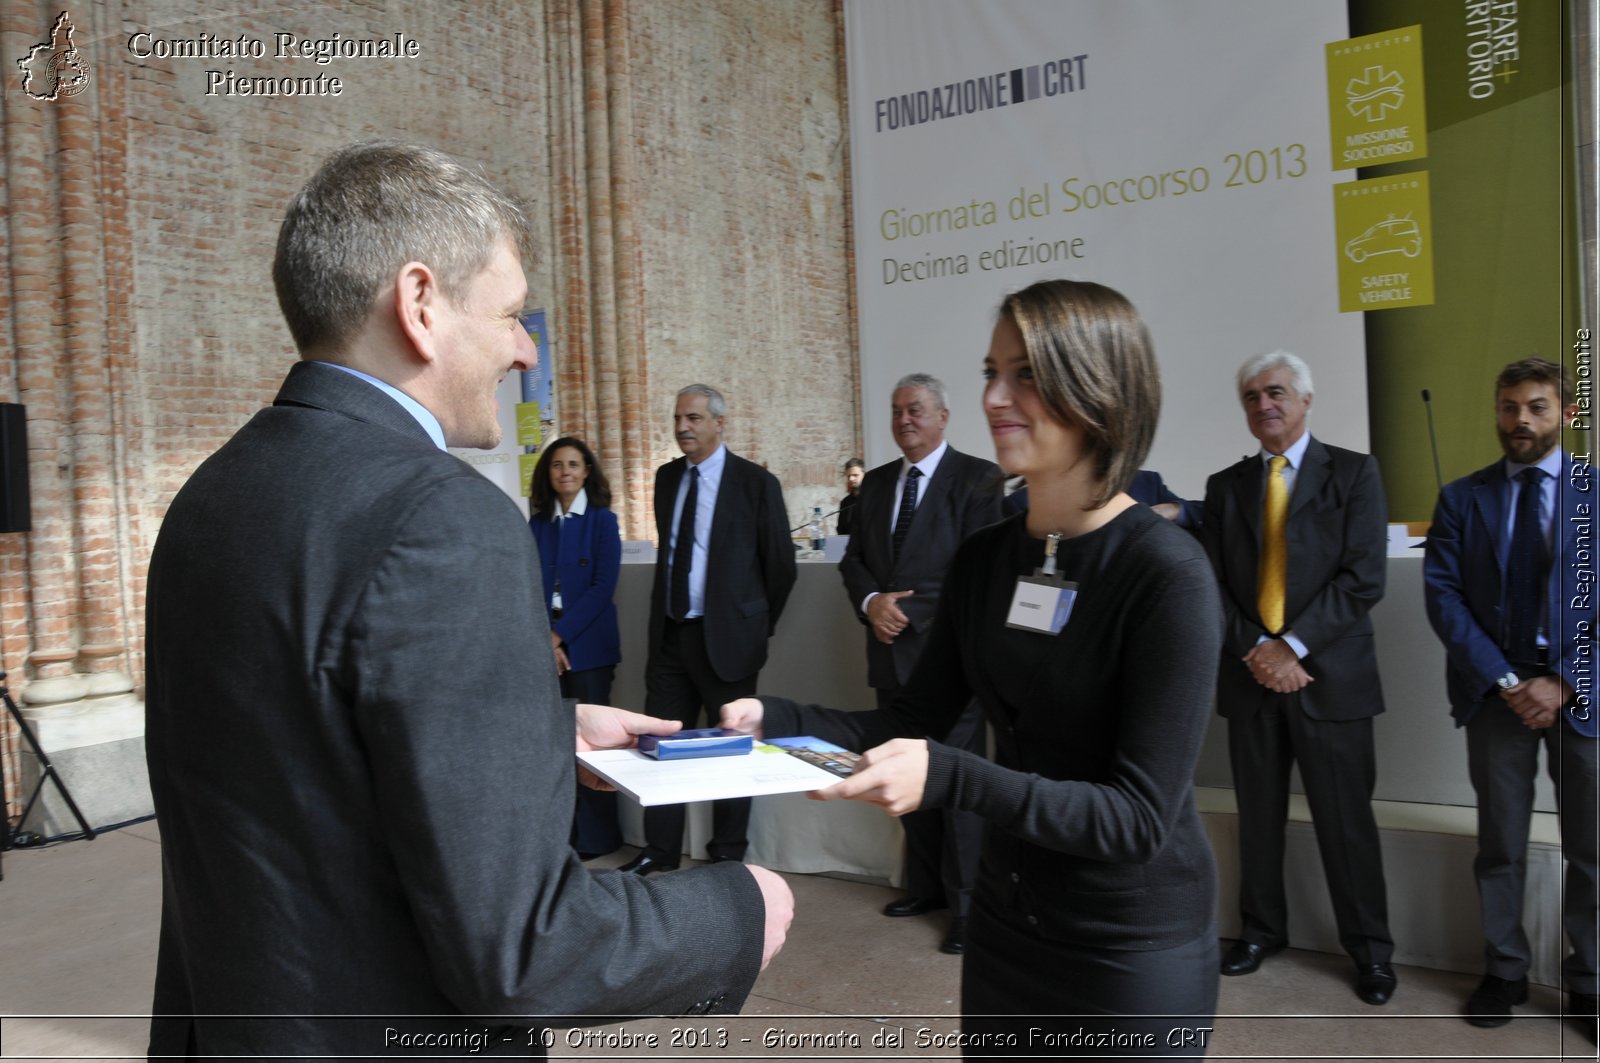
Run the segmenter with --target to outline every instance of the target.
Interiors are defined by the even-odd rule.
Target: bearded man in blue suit
[[[1562,367],[1536,357],[1507,365],[1496,381],[1497,428],[1505,458],[1446,486],[1439,497],[1427,546],[1425,577],[1429,619],[1446,648],[1448,692],[1455,720],[1467,733],[1469,769],[1478,801],[1479,848],[1474,864],[1485,937],[1486,975],[1466,1004],[1466,1021],[1482,1027],[1509,1023],[1512,1006],[1526,1002],[1531,951],[1522,922],[1527,847],[1539,748],[1543,745],[1557,792],[1567,874],[1562,917],[1572,948],[1563,965],[1571,1010],[1593,1041],[1597,987],[1596,736],[1593,678],[1596,619],[1592,557],[1595,494],[1588,455],[1572,456],[1559,446],[1561,426],[1576,416],[1572,385]]]

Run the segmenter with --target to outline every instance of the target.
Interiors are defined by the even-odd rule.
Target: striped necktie
[[[893,556],[897,560],[907,536],[916,510],[918,491],[917,483],[922,474],[916,466],[912,466],[908,471],[903,489],[893,535]]]

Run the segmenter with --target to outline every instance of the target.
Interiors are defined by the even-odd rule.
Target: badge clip
[[[1030,577],[1018,577],[1006,623],[1008,627],[1053,635],[1061,632],[1069,619],[1076,599],[1078,584],[1061,578],[1057,568],[1056,554],[1062,535],[1050,532],[1046,537],[1044,564]]]

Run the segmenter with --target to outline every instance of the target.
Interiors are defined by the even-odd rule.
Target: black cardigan
[[[1061,574],[1080,585],[1071,617],[1056,637],[1005,627],[1017,575],[1031,574],[1043,561],[1043,543],[1026,535],[1024,514],[979,531],[962,543],[947,576],[939,614],[916,669],[901,696],[885,711],[849,712],[764,696],[764,732],[770,736],[813,734],[860,751],[903,736],[943,737],[969,700],[976,696],[996,734],[996,762],[932,742],[923,808],[958,808],[982,814],[988,823],[978,898],[1001,918],[1042,939],[1142,951],[1185,944],[1211,925],[1216,884],[1212,855],[1194,804],[1192,775],[1211,714],[1221,643],[1221,606],[1212,568],[1196,541],[1143,506],[1133,506],[1099,529],[1063,542],[1057,556]]]

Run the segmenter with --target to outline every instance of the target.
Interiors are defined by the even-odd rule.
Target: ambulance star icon
[[[1376,65],[1367,67],[1362,77],[1350,79],[1346,87],[1347,107],[1352,115],[1373,123],[1382,121],[1390,111],[1399,109],[1406,98],[1403,90],[1404,80],[1398,71],[1388,70]]]

